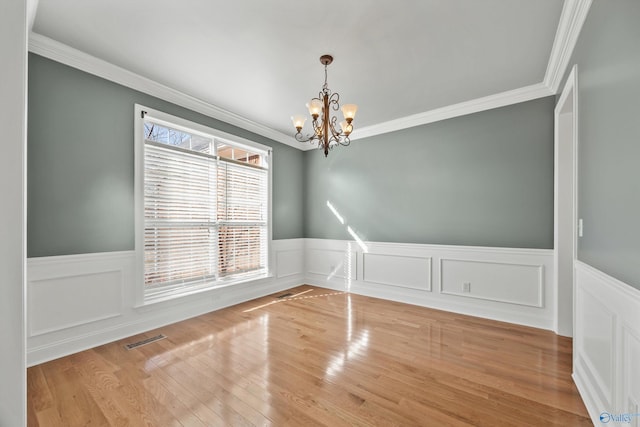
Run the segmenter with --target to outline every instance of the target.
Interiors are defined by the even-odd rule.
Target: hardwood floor
[[[592,425],[570,376],[571,366],[571,341],[550,332],[308,286],[291,289],[292,297],[277,299],[276,295],[258,299],[33,367],[28,369],[28,426],[34,426],[311,426],[470,426],[573,426]],[[128,351],[123,345],[162,333],[168,338]]]

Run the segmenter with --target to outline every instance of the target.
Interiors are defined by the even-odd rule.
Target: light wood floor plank
[[[585,426],[592,425],[571,377],[572,340],[546,331],[303,285],[288,291],[295,296],[279,299],[274,294],[33,367],[28,370],[28,424],[33,427],[116,426],[202,427],[207,426],[497,426]],[[168,338],[128,351],[123,345],[162,333]]]

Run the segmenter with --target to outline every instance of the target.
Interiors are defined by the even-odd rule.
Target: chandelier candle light
[[[350,142],[349,136],[353,130],[352,122],[355,116],[357,109],[357,105],[353,104],[346,104],[342,106],[342,111],[345,120],[340,123],[340,130],[336,129],[337,118],[330,115],[330,110],[338,111],[339,107],[339,93],[332,93],[327,84],[327,66],[332,63],[333,59],[332,55],[321,55],[320,62],[325,66],[325,79],[324,84],[317,98],[313,98],[306,105],[313,120],[313,128],[314,134],[309,136],[302,135],[301,131],[307,118],[302,115],[296,115],[291,117],[294,125],[297,131],[295,139],[300,142],[312,142],[317,141],[318,148],[324,149],[325,158],[328,154],[328,151],[337,145],[349,146]]]

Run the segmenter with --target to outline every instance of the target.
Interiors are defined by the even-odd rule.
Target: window
[[[268,249],[270,237],[269,148],[258,144],[136,105],[137,134],[136,165],[137,240],[136,246],[144,280],[143,300],[147,302],[261,277],[268,276]]]

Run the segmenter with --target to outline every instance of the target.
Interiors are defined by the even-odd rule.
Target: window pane
[[[180,221],[191,220],[203,222],[214,222],[216,209],[216,164],[209,159],[155,146],[147,146],[145,156],[145,182],[144,186],[145,200],[145,218],[155,220]]]
[[[217,145],[218,149],[217,154],[222,158],[234,160],[240,162],[246,163],[259,166],[263,165],[262,159],[262,155],[256,152],[251,151],[243,148],[235,147],[233,145],[223,142],[218,142]]]
[[[212,139],[178,130],[151,122],[145,122],[144,126],[145,140],[164,144],[196,152],[208,154],[212,154]]]
[[[266,271],[266,226],[258,226],[226,225],[220,227],[219,234],[219,256],[218,267],[219,273],[222,277],[242,273],[246,273],[258,271]]]
[[[147,225],[145,229],[145,287],[152,287],[159,285],[168,285],[215,277],[216,259],[215,230],[210,227],[168,226],[157,226]]]
[[[267,171],[235,164],[220,162],[218,169],[218,220],[223,221],[233,221],[262,222],[266,221],[268,203],[267,194],[268,188]]]

